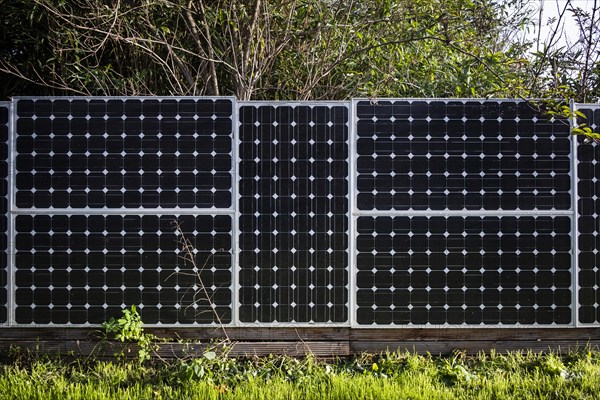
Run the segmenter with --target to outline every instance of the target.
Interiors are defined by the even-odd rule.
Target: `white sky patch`
[[[595,0],[558,0],[532,0],[531,5],[536,7],[536,26],[528,33],[527,38],[537,40],[538,36],[538,26],[537,22],[541,22],[541,30],[539,31],[540,45],[540,50],[542,49],[542,45],[549,42],[553,31],[558,28],[558,31],[554,38],[553,43],[560,47],[573,45],[577,40],[579,35],[579,30],[575,19],[572,12],[568,10],[564,13],[563,17],[559,20],[560,13],[564,10],[567,5],[574,8],[581,8],[582,10],[589,11],[593,8]],[[600,0],[596,3],[600,6]],[[535,44],[532,50],[536,50]]]

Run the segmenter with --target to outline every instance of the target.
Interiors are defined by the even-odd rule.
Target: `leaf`
[[[216,357],[216,353],[212,351],[209,351],[204,353],[204,358],[206,358],[208,360],[214,360]]]

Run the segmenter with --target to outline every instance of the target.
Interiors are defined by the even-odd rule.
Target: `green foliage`
[[[543,361],[541,364],[542,370],[545,374],[553,376],[559,375],[564,377],[566,374],[566,368],[561,359],[554,354],[549,354]]]
[[[144,332],[142,319],[134,304],[130,309],[124,309],[122,317],[117,319],[113,318],[101,325],[106,339],[113,339],[125,343],[133,343],[137,344],[139,348],[138,353],[138,358],[141,363],[150,359],[152,353],[158,346],[154,343],[157,339],[155,335]],[[124,356],[125,349],[116,355]]]
[[[7,26],[0,52],[0,77],[12,76],[11,84],[5,79],[4,96],[30,94],[151,95],[235,95],[241,99],[343,99],[353,96],[482,97],[511,95],[515,87],[524,86],[528,71],[524,51],[528,47],[507,33],[514,25],[526,23],[528,16],[509,14],[514,1],[470,0],[380,0],[368,2],[305,0],[286,1],[276,0],[193,2],[178,0],[147,1],[133,6],[132,2],[117,2],[114,7],[92,0],[61,2],[45,0],[18,0],[4,3],[1,21]]]
[[[441,363],[439,367],[441,377],[451,384],[463,383],[467,383],[478,379],[478,376],[474,373],[470,371],[468,365],[464,364],[465,356],[463,352],[454,352],[451,357],[441,360]]]

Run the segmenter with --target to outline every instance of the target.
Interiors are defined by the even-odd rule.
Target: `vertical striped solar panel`
[[[600,145],[596,143],[584,144],[581,137],[577,145],[578,202],[578,251],[578,264],[579,268],[578,275],[579,289],[578,293],[579,303],[579,323],[596,323],[600,322],[600,236]],[[591,105],[577,105],[577,109],[584,114],[586,118],[578,118],[578,123],[587,125],[596,133],[600,128],[600,105]]]
[[[240,171],[239,193],[240,231],[239,276],[240,282],[240,321],[245,322],[281,323],[344,322],[348,320],[348,236],[349,216],[348,155],[349,109],[347,103],[323,104],[286,104],[268,105],[245,103],[239,109]]]
[[[8,178],[9,136],[8,128],[9,120],[9,103],[4,102],[0,102],[0,228],[0,323],[7,322],[8,289],[7,291],[8,265],[8,241],[9,235],[8,228],[9,208],[8,189],[10,182]]]

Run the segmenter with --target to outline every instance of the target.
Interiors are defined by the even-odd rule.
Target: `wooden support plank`
[[[596,328],[478,328],[417,328],[415,329],[352,329],[350,332],[350,340],[368,340],[383,341],[387,340],[391,341],[400,340],[436,340],[440,341],[449,340],[505,340],[509,341],[520,340],[529,340],[533,341],[538,340],[593,340],[600,339],[600,329]]]
[[[600,339],[600,329],[595,328],[437,328],[364,329],[336,328],[297,328],[250,327],[246,328],[227,328],[227,334],[232,341],[314,341],[373,340],[377,341],[418,340],[531,340],[595,340]],[[97,328],[71,328],[43,327],[37,328],[7,327],[0,329],[0,341],[27,338],[46,340],[88,340],[102,338],[102,332]],[[225,336],[220,328],[147,328],[146,331],[163,338],[206,341],[224,339]]]
[[[600,329],[596,328],[447,328],[368,329],[332,328],[266,328],[253,327],[249,328],[231,328],[226,331],[234,344],[230,354],[237,357],[254,355],[285,354],[300,356],[312,353],[319,357],[346,356],[366,351],[375,353],[397,349],[446,355],[457,348],[472,353],[494,349],[498,351],[519,350],[546,351],[550,349],[559,350],[580,349],[588,345],[600,347]],[[85,355],[110,356],[120,351],[122,344],[102,341],[97,328],[33,327],[0,328],[0,349],[8,349],[12,344],[42,352]],[[220,328],[155,328],[146,330],[160,337],[186,339],[190,343],[161,343],[159,353],[164,358],[195,356],[202,354],[210,340],[223,338]],[[133,355],[137,351],[135,346],[128,346]]]
[[[247,328],[227,328],[226,332],[231,340],[240,341],[271,341],[336,340],[349,340],[351,330],[347,327],[341,328],[321,328],[249,327]],[[0,329],[0,341],[3,340],[40,337],[48,340],[57,339],[86,340],[102,337],[102,332],[100,328],[51,328],[43,327],[37,328],[7,327]],[[146,328],[145,331],[162,338],[190,340],[214,340],[225,339],[225,335],[221,328],[206,328]]]
[[[555,341],[526,341],[528,340],[516,341],[473,340],[469,341],[352,341],[350,351],[353,354],[358,354],[364,352],[373,353],[392,352],[397,351],[404,352],[429,353],[433,355],[446,355],[458,350],[466,352],[468,354],[475,354],[482,351],[487,352],[494,350],[500,353],[504,353],[510,351],[524,351],[541,352],[558,351],[565,352],[577,350],[581,350],[587,347],[591,347],[596,349],[600,349],[600,340],[579,342],[559,340]]]
[[[348,327],[328,328],[312,328],[268,327],[245,327],[243,328],[226,328],[227,336],[234,341],[296,341],[319,340],[348,340],[350,336],[350,330]],[[147,331],[154,334],[159,337],[179,338],[189,340],[202,340],[225,339],[225,334],[221,328],[148,328]]]
[[[227,348],[226,353],[232,357],[250,357],[283,354],[296,357],[302,357],[310,354],[319,357],[329,358],[339,356],[350,356],[350,342],[329,341],[309,342],[290,341],[280,342],[234,342]],[[135,357],[139,348],[136,344],[124,344],[117,342],[76,341],[64,342],[40,342],[23,340],[14,342],[13,345],[42,354],[49,353],[68,355],[111,357],[122,352],[127,357]],[[213,345],[206,343],[195,344],[189,343],[160,343],[156,351],[157,355],[164,359],[187,358],[201,357],[207,349],[212,349]]]
[[[375,353],[394,351],[439,354],[449,354],[456,350],[464,351],[469,354],[475,354],[481,351],[488,352],[492,350],[503,353],[517,350],[538,352],[579,350],[589,347],[600,349],[600,340],[576,342],[571,340],[529,341],[464,340],[450,341],[411,341],[321,341],[233,342],[228,350],[228,354],[233,357],[265,356],[271,354],[286,354],[292,356],[304,356],[312,354],[318,357],[343,357],[364,352]],[[22,340],[10,344],[37,352],[87,356],[110,357],[125,350],[124,354],[134,357],[137,353],[138,347],[132,344],[126,345],[119,342],[77,341],[46,341]],[[161,357],[167,359],[197,357],[214,345],[207,343],[161,343],[156,353]],[[6,343],[0,343],[0,347],[8,348]]]

